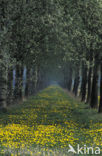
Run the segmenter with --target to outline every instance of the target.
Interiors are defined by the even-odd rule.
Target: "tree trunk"
[[[36,80],[37,82],[36,78],[37,74],[36,71],[37,73],[36,69],[37,71],[36,67],[35,70],[33,67],[32,71],[31,76],[32,74],[31,83],[31,95],[34,95],[36,92],[36,82],[37,84]]]
[[[93,79],[92,86],[91,99],[90,104],[91,108],[97,108],[98,106],[98,79],[99,75],[98,74],[99,64],[96,59],[95,62],[93,74]]]
[[[34,82],[35,88],[35,92],[37,92],[39,87],[39,80],[38,82],[39,74],[39,69],[36,64],[35,71]]]
[[[27,70],[26,73],[26,82],[25,93],[25,97],[27,97],[31,94],[29,93],[30,81],[30,69],[29,68],[25,69]]]
[[[35,94],[35,93],[37,90],[37,85],[38,77],[38,73],[37,68],[33,69],[35,68],[30,68],[32,69],[27,69],[26,81],[26,85],[25,94],[27,96],[31,95],[30,96]]]
[[[15,88],[14,92],[15,100],[22,100],[22,96],[23,94],[22,90],[23,84],[23,66],[18,64],[16,66],[16,77],[15,84]]]
[[[92,79],[91,81],[92,75],[92,67],[90,65],[89,69],[88,78],[88,85],[87,98],[86,103],[89,103],[90,101],[91,95],[92,83]]]
[[[82,78],[81,91],[81,98],[82,96],[81,101],[85,101],[86,97],[86,93],[87,79],[87,68],[86,64],[83,64],[82,67]]]
[[[8,83],[7,90],[7,105],[9,105],[13,103],[13,70],[14,69],[10,68],[8,70],[8,81],[7,85]]]
[[[73,92],[75,95],[76,97],[78,93],[78,89],[80,81],[79,71],[79,67],[76,72],[74,83]]]
[[[100,99],[99,108],[98,112],[101,113],[102,113],[102,62],[101,65],[101,73],[100,86]]]
[[[6,111],[7,104],[6,100],[7,96],[7,72],[6,74],[7,69],[5,63],[5,59],[2,53],[0,55],[0,110]]]
[[[6,10],[7,4],[6,2],[2,0],[1,2],[0,0],[0,111],[6,112],[7,110],[7,100],[6,102],[7,94],[7,60],[6,62],[7,51],[9,51],[8,48],[8,42],[9,36],[8,38],[9,34],[8,36],[7,25],[5,24],[5,20],[7,24],[7,21],[6,21],[8,18],[6,14]]]

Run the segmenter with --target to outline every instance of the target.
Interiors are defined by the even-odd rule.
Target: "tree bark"
[[[26,84],[25,95],[28,96],[33,95],[37,92],[38,86],[38,70],[36,66],[35,68],[31,68],[27,69],[27,73]]]
[[[76,71],[74,83],[73,92],[75,95],[76,97],[78,93],[78,89],[80,81],[79,71],[79,67]]]
[[[7,100],[6,102],[7,94],[7,73],[6,72],[7,70],[5,62],[5,59],[2,52],[1,51],[0,58],[0,110],[6,110],[7,106]]]
[[[97,108],[98,106],[98,79],[99,75],[98,74],[99,64],[97,60],[95,60],[95,62],[93,74],[93,79],[92,86],[91,99],[90,104],[91,108]]]
[[[92,79],[91,81],[92,77],[92,67],[90,65],[89,69],[88,78],[88,85],[87,98],[86,103],[89,103],[90,101],[91,95],[92,83]]]
[[[9,68],[8,71],[8,78],[7,82],[8,80],[7,85],[8,85],[7,88],[7,105],[9,105],[13,103],[13,68]]]
[[[87,68],[86,64],[82,64],[82,78],[81,91],[81,101],[85,101],[86,97],[86,93],[87,79]]]
[[[25,69],[27,70],[26,73],[26,82],[25,93],[25,97],[27,97],[31,94],[29,93],[30,81],[30,69],[29,68]]]
[[[7,100],[6,102],[7,94],[7,64],[6,57],[8,48],[9,48],[8,44],[8,40],[9,36],[8,38],[9,34],[8,36],[7,25],[6,26],[5,22],[7,19],[8,18],[6,14],[6,9],[5,9],[7,6],[6,2],[2,0],[0,2],[0,111],[6,112],[7,110]]]
[[[14,92],[15,100],[22,100],[22,96],[23,94],[22,90],[23,84],[23,66],[18,64],[16,66],[16,77],[15,84],[15,88]]]
[[[100,69],[101,74],[100,85],[100,99],[99,108],[98,112],[101,113],[102,113],[102,62],[101,65],[101,71]]]

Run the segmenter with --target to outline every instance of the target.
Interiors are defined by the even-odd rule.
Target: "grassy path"
[[[6,115],[4,114],[0,114],[0,155],[4,155],[8,154],[13,156],[22,155],[46,156],[65,156],[72,154],[68,154],[69,144],[76,148],[77,144],[90,146],[102,146],[102,116],[97,114],[96,110],[86,109],[86,105],[77,101],[71,97],[67,95],[67,94],[64,90],[57,86],[51,86],[41,92],[36,96],[29,99],[21,105],[11,107]]]

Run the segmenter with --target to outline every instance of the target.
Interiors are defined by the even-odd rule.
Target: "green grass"
[[[11,106],[6,114],[0,114],[0,132],[1,144],[0,142],[1,148],[1,155],[6,155],[7,154],[16,156],[17,155],[37,155],[41,156],[45,155],[58,156],[71,155],[73,154],[68,154],[69,144],[73,145],[76,149],[77,144],[80,144],[81,147],[85,144],[88,146],[100,146],[102,143],[102,115],[97,113],[97,110],[88,109],[88,105],[80,102],[74,98],[68,95],[68,93],[58,86],[50,86],[42,91],[34,97],[31,97],[26,101],[19,105]]]

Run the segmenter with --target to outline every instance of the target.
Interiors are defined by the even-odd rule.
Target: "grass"
[[[97,110],[88,109],[88,106],[69,96],[63,89],[58,86],[50,86],[35,96],[30,98],[22,104],[13,106],[9,108],[7,114],[0,114],[0,156],[8,155],[13,156],[21,156],[25,155],[30,156],[30,155],[39,156],[63,156],[72,155],[72,153],[68,154],[69,144],[76,148],[77,144],[80,144],[81,147],[85,145],[94,147],[98,146],[101,147],[102,143],[102,123],[101,114],[97,114]]]

